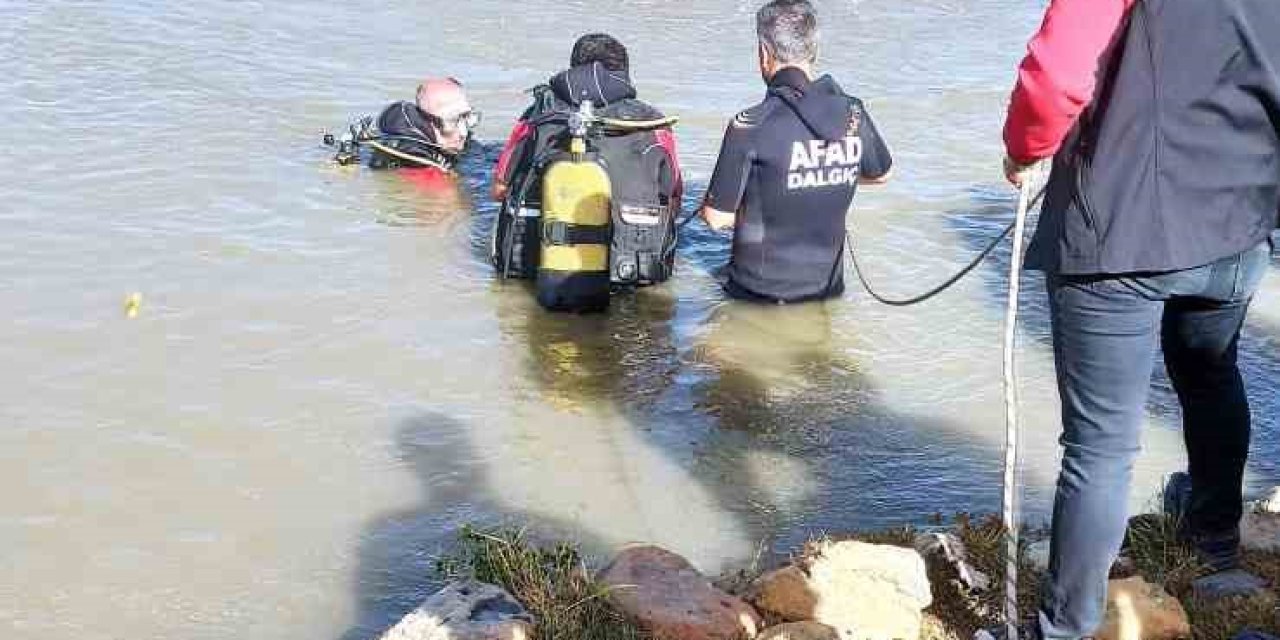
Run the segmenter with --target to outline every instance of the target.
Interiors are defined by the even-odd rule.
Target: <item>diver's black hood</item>
[[[571,68],[552,77],[548,83],[557,99],[576,107],[588,100],[598,109],[620,101],[636,98],[636,91],[626,73],[611,71],[598,62]]]
[[[377,120],[377,128],[382,134],[416,138],[431,143],[436,143],[434,131],[415,104],[407,101],[401,101],[392,104],[383,110]]]
[[[780,98],[815,135],[826,141],[837,141],[846,137],[852,112],[850,99],[831,76],[825,75],[811,82],[800,69],[788,67],[777,72],[769,82],[769,94]]]

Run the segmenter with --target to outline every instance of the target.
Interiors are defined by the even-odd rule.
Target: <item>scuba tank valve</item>
[[[575,162],[581,161],[582,157],[586,152],[586,138],[588,134],[588,127],[595,122],[596,118],[592,102],[588,100],[581,104],[579,110],[571,114],[569,118],[569,132],[571,137],[569,150]]]

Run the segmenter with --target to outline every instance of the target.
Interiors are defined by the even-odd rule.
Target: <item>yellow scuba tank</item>
[[[542,230],[540,262],[536,281],[537,299],[542,306],[553,311],[592,312],[607,310],[610,298],[610,245],[612,188],[609,176],[603,167],[587,153],[586,141],[587,127],[595,120],[590,102],[584,102],[580,111],[571,116],[569,157],[550,164],[542,176]]]

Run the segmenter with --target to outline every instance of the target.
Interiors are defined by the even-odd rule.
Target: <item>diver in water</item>
[[[757,13],[758,62],[768,89],[764,101],[738,114],[728,126],[700,215],[715,230],[733,229],[732,255],[726,271],[725,290],[730,297],[756,302],[780,304],[829,299],[843,293],[842,267],[846,218],[859,184],[878,184],[887,180],[893,160],[862,101],[846,94],[830,75],[816,76],[814,69],[818,51],[818,24],[813,6],[805,0],[773,0]]]
[[[409,177],[445,179],[454,171],[458,158],[467,147],[474,129],[478,124],[479,116],[473,109],[460,82],[452,78],[430,78],[419,84],[414,102],[398,101],[385,108],[376,119],[377,135],[367,141],[373,149],[369,165],[374,168],[407,169]]]
[[[679,214],[683,187],[671,119],[639,98],[630,78],[628,50],[611,35],[596,33],[583,36],[574,43],[568,68],[532,90],[533,103],[517,121],[495,168],[490,196],[504,204],[495,232],[493,263],[505,277],[533,278],[539,267],[538,243],[542,237],[540,174],[546,166],[544,160],[563,150],[570,136],[566,115],[585,109],[609,124],[588,137],[587,147],[608,173],[613,213],[609,231],[608,268],[613,287],[624,289],[663,283],[673,273],[676,238],[675,220]]]

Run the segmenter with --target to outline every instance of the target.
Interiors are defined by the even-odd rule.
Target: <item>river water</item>
[[[999,340],[1007,249],[951,293],[914,310],[885,309],[857,290],[827,305],[777,309],[726,304],[709,273],[727,258],[726,239],[693,224],[681,242],[677,278],[666,286],[619,298],[608,316],[580,318],[543,314],[523,287],[497,284],[484,258],[495,208],[484,200],[486,172],[529,87],[564,65],[572,39],[589,29],[611,31],[629,45],[641,96],[683,119],[678,129],[691,202],[702,194],[726,120],[762,95],[753,51],[753,0],[466,2],[63,2],[0,2],[0,163],[0,306],[3,310],[0,454],[0,634],[7,638],[368,638],[383,630],[433,587],[432,564],[462,523],[526,522],[540,535],[571,535],[596,554],[633,539],[667,544],[712,573],[765,551],[782,552],[815,533],[921,522],[931,514],[998,509],[1003,435]],[[860,194],[851,223],[873,279],[895,295],[916,292],[958,267],[1011,218],[1013,194],[1000,183],[998,134],[1012,70],[1043,6],[990,0],[820,1],[825,30],[823,65],[866,101],[898,157],[895,182]],[[394,175],[331,166],[319,133],[410,94],[424,74],[457,75],[486,115],[477,152],[466,161],[463,200],[437,202]],[[1056,411],[1041,282],[1028,274],[1020,357],[1027,451],[1022,478],[1028,518],[1044,520],[1056,465]],[[1271,274],[1246,329],[1243,356],[1258,422],[1250,486],[1279,482],[1280,280]],[[1149,503],[1162,475],[1182,465],[1176,410],[1158,368],[1134,504]],[[135,291],[143,296],[137,319],[126,318],[122,301]]]

